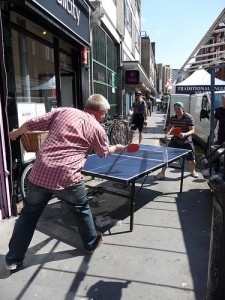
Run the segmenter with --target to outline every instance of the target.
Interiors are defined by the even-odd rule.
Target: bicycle
[[[24,164],[20,159],[16,159],[13,163],[12,167],[12,171],[13,193],[13,198],[14,198],[16,203],[20,203],[19,202],[24,200],[25,196],[26,190],[25,176],[23,176],[25,169],[33,162],[29,162]]]
[[[113,116],[107,116],[105,120],[103,121],[102,125],[105,130],[109,140],[109,142],[111,145],[120,144],[127,145],[129,141],[129,130],[130,132],[129,120],[125,119],[124,118],[123,120],[121,115],[115,115]]]

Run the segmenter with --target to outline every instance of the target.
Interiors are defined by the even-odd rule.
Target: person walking
[[[143,132],[142,134],[144,124],[147,120],[147,112],[146,103],[144,100],[140,91],[136,91],[135,94],[135,100],[132,106],[132,116],[130,134],[130,141],[132,144],[134,133],[134,131],[138,129],[139,133],[139,144],[141,143],[143,136]]]
[[[221,106],[216,108],[215,110],[214,117],[214,128],[216,129],[218,123],[218,133],[217,144],[219,145],[225,142],[225,96],[223,96],[221,100]]]
[[[150,116],[151,116],[152,108],[152,103],[150,98],[147,98],[146,104],[147,106],[147,115]]]
[[[188,162],[192,177],[197,178],[199,177],[197,172],[195,170],[196,163],[195,158],[195,151],[194,146],[192,140],[192,135],[195,131],[194,124],[194,120],[192,116],[184,111],[184,106],[182,102],[176,102],[174,105],[174,110],[175,114],[172,115],[169,122],[164,139],[167,139],[167,134],[172,130],[170,129],[180,128],[180,132],[177,136],[173,136],[169,142],[168,147],[186,149],[192,151],[187,154],[186,159]],[[165,178],[166,167],[163,167],[160,173],[153,177],[156,180],[164,180]]]
[[[12,130],[9,134],[10,140],[15,140],[28,131],[49,131],[48,135],[46,139],[38,153],[29,177],[29,182],[27,196],[24,202],[24,206],[18,219],[15,224],[12,236],[9,242],[9,250],[5,257],[7,270],[16,270],[23,262],[26,253],[33,236],[37,223],[45,207],[53,195],[57,197],[62,201],[66,203],[74,215],[83,244],[85,251],[91,253],[102,244],[102,236],[97,234],[89,205],[81,172],[91,150],[98,154],[101,158],[117,151],[124,151],[127,147],[120,144],[109,146],[107,135],[100,123],[105,117],[110,106],[107,100],[101,94],[93,94],[88,99],[83,111],[70,107],[57,108],[48,113],[38,117],[33,118],[25,122],[20,128]]]

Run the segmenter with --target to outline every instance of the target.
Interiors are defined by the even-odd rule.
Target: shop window
[[[50,54],[49,47],[45,46],[45,59],[48,60],[50,59]]]
[[[35,41],[30,42],[32,43],[32,55],[35,56],[36,52],[35,45]]]
[[[136,27],[135,34],[135,45],[138,50],[139,50],[140,40],[140,34],[138,30],[137,29]]]
[[[64,53],[60,52],[60,67],[64,68],[71,71],[73,70],[72,65],[72,61],[71,56]]]
[[[132,15],[131,10],[128,4],[127,0],[125,2],[125,25],[127,29],[131,36],[132,28]]]
[[[16,88],[16,97],[18,105],[21,103],[26,106],[35,111],[31,111],[29,112],[31,116],[50,111],[52,108],[52,103],[55,103],[56,98],[55,91],[55,81],[54,62],[50,58],[51,48],[38,41],[33,39],[18,31],[12,29],[12,44],[14,64]],[[35,103],[38,105],[30,105],[30,103]],[[20,121],[21,116],[18,116]]]
[[[111,106],[110,110],[110,114],[115,114],[117,110],[117,102],[116,98],[117,82],[118,58],[118,47],[102,29],[98,26],[94,26],[92,40],[93,38],[93,49],[92,47],[93,55],[93,83],[95,93],[100,93],[105,96],[108,100]]]
[[[29,31],[42,39],[43,39],[51,43],[53,43],[53,35],[48,31],[44,28],[40,26],[25,18],[19,14],[12,10],[11,10],[10,14],[10,18],[11,22]]]

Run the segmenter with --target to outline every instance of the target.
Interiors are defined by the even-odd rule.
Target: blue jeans
[[[95,249],[98,242],[98,238],[94,223],[92,214],[87,200],[84,182],[82,181],[79,183],[62,190],[53,190],[37,186],[29,183],[29,186],[27,195],[21,214],[15,224],[12,236],[9,243],[9,250],[6,256],[6,264],[17,263],[21,263],[24,259],[27,250],[31,241],[38,221],[44,209],[54,194],[57,197],[62,201],[64,201],[74,214],[80,235],[85,249],[91,251]]]

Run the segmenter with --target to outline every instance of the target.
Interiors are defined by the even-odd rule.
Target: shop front
[[[12,5],[6,4],[1,6],[1,12],[2,34],[4,54],[1,60],[2,64],[1,74],[3,82],[1,89],[1,96],[3,127],[2,145],[1,152],[3,160],[0,166],[2,174],[10,174],[5,176],[5,181],[9,181],[8,194],[10,198],[3,201],[4,197],[1,188],[0,209],[3,217],[11,217],[11,212],[16,215],[15,203],[21,200],[19,184],[22,171],[26,164],[35,158],[35,153],[26,153],[19,141],[9,143],[7,136],[8,131],[19,126],[30,117],[37,116],[50,111],[54,108],[63,106],[74,107],[82,109],[89,94],[90,78],[87,55],[90,45],[90,15],[92,7],[89,1],[35,0],[21,1],[12,1]],[[4,157],[6,166],[4,169]],[[0,177],[2,182],[4,175]]]
[[[123,62],[124,72],[124,79],[125,77],[124,83],[125,99],[126,107],[124,107],[124,110],[126,115],[128,114],[133,102],[134,96],[135,91],[141,91],[142,95],[145,99],[150,98],[154,105],[154,100],[157,94],[156,90],[153,84],[147,76],[143,68],[138,61],[125,61]]]

